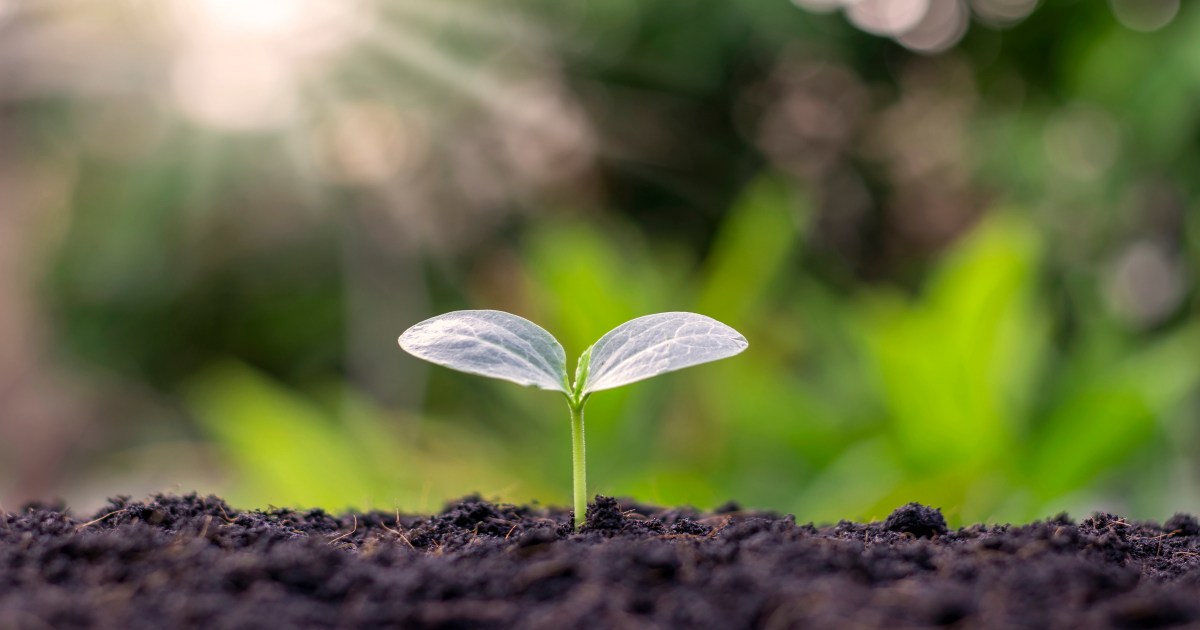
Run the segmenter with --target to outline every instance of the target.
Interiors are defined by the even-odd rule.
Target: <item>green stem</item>
[[[577,404],[570,404],[573,448],[574,508],[574,526],[577,530],[583,525],[586,513],[587,503],[586,476],[586,462],[584,428],[583,403]]]

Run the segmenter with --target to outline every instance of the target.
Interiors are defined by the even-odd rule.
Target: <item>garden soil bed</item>
[[[317,509],[238,512],[216,497],[158,496],[141,503],[122,498],[93,518],[76,520],[58,510],[34,506],[0,517],[0,629],[93,628],[166,630],[175,628],[234,629],[349,628],[696,629],[905,628],[939,626],[962,628],[1153,628],[1182,626],[1200,621],[1200,527],[1194,518],[1178,515],[1162,526],[1098,514],[1077,524],[1064,517],[1022,526],[974,526],[948,531],[940,512],[914,504],[903,506],[882,522],[817,527],[796,524],[794,517],[744,511],[731,504],[712,513],[655,508],[598,497],[582,533],[569,531],[570,512],[536,506],[495,505],[475,499],[464,499],[431,518],[377,512],[334,516]]]

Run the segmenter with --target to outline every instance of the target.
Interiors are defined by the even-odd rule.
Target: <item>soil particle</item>
[[[1200,521],[1195,517],[1187,514],[1177,513],[1165,522],[1164,529],[1173,533],[1177,532],[1177,535],[1190,536],[1200,535]]]
[[[559,629],[563,628],[670,629],[951,627],[960,628],[1166,628],[1200,624],[1200,525],[1192,516],[1176,515],[1163,524],[1130,522],[1110,514],[1095,514],[1076,525],[1065,515],[1020,526],[979,524],[950,531],[938,510],[916,504],[903,505],[883,522],[796,525],[794,517],[734,508],[708,514],[689,508],[662,509],[601,496],[589,507],[587,525],[572,532],[570,511],[535,506],[498,505],[468,496],[430,517],[379,512],[334,515],[319,509],[237,511],[219,498],[192,496],[118,497],[94,516],[72,519],[61,505],[43,504],[0,516],[0,630],[34,628],[162,630],[180,628]]]
[[[946,522],[940,510],[913,502],[900,507],[893,511],[884,522],[883,528],[888,531],[910,533],[915,536],[927,538],[937,535],[945,534],[948,530]]]
[[[594,502],[587,507],[585,524],[581,527],[581,531],[588,532],[618,533],[626,527],[628,520],[622,512],[616,498],[597,496]]]
[[[702,536],[706,535],[712,531],[712,527],[707,526],[692,520],[690,518],[684,517],[675,522],[670,528],[671,533],[675,534],[684,535]]]
[[[742,507],[736,502],[731,500],[714,509],[714,514],[726,514],[740,512]]]

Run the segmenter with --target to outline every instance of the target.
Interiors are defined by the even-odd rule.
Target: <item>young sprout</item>
[[[570,411],[573,444],[575,528],[582,526],[587,504],[583,408],[592,394],[647,379],[660,374],[736,355],[749,346],[745,338],[734,329],[706,316],[684,312],[667,312],[637,318],[614,328],[581,354],[578,360],[573,384],[568,378],[564,349],[552,335],[532,322],[512,314],[491,310],[464,310],[437,316],[412,326],[399,337],[399,346],[414,356],[448,368],[563,393]]]

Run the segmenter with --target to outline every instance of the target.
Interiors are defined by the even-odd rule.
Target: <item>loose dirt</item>
[[[793,518],[723,506],[714,513],[656,508],[597,497],[583,532],[569,531],[570,512],[536,506],[496,505],[468,497],[431,518],[375,512],[335,516],[318,509],[238,512],[216,497],[158,495],[144,502],[120,498],[94,517],[77,520],[44,505],[0,516],[0,629],[296,629],[300,628],[441,629],[783,629],[952,627],[957,628],[1165,628],[1200,622],[1200,522],[1180,514],[1163,524],[1130,522],[1102,513],[1075,524],[1065,516],[1021,526],[972,526],[950,531],[938,510],[915,504],[904,505],[882,522],[817,527],[797,524]]]

